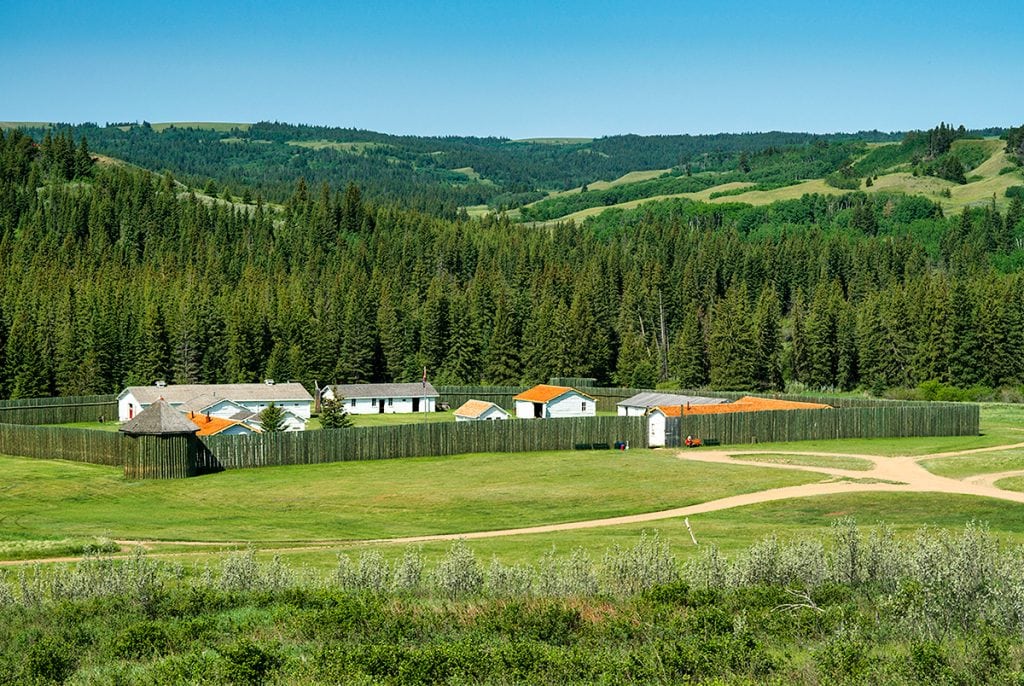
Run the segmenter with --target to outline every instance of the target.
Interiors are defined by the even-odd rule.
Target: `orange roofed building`
[[[765,411],[790,410],[833,409],[829,405],[817,403],[790,401],[751,396],[745,396],[731,403],[715,405],[692,405],[688,407],[682,408],[682,415],[713,414]]]
[[[195,434],[199,436],[226,435],[252,435],[259,432],[256,428],[243,422],[198,412],[189,412],[186,416],[189,420],[198,426],[200,430]]]
[[[517,418],[556,418],[596,416],[596,399],[573,388],[569,387],[540,384],[513,397]]]

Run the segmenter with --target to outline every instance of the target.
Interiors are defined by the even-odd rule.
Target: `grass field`
[[[936,475],[960,479],[971,476],[1017,470],[1024,470],[1024,449],[1013,450],[926,460],[920,464]]]
[[[870,461],[858,458],[844,457],[824,457],[804,455],[792,455],[760,454],[750,455],[736,455],[736,459],[774,464],[780,464],[852,470],[869,470],[873,466]]]
[[[665,509],[738,493],[818,481],[820,475],[739,466],[698,464],[679,461],[668,451],[631,450],[458,456],[230,471],[189,480],[127,482],[116,468],[16,458],[0,458],[5,477],[0,506],[0,540],[88,537],[258,541],[326,539],[359,539],[481,530],[581,520]]]
[[[454,411],[445,412],[407,413],[363,414],[352,414],[353,425],[357,427],[370,426],[388,426],[423,423],[450,422],[455,422]]]
[[[282,554],[286,561],[325,570],[332,568],[339,549],[357,553],[371,544],[389,556],[400,555],[404,547],[365,543],[377,538],[487,530],[592,519],[679,507],[736,494],[820,481],[821,474],[747,466],[679,461],[670,450],[631,450],[469,455],[230,471],[189,480],[126,482],[117,468],[0,456],[0,560],[40,556],[106,538],[250,542],[267,555]],[[1024,505],[975,497],[911,493],[864,493],[795,499],[691,516],[690,521],[701,545],[714,544],[726,552],[738,550],[769,535],[792,538],[825,532],[836,518],[852,516],[865,525],[886,522],[906,534],[923,525],[957,527],[973,520],[984,521],[1004,539],[1024,542]],[[1024,442],[1024,406],[985,403],[982,407],[982,432],[979,436],[760,443],[757,450],[871,454],[884,456],[933,454]],[[472,548],[485,559],[497,554],[504,561],[534,561],[554,547],[565,553],[580,546],[598,557],[613,544],[631,545],[642,531],[658,530],[681,558],[696,552],[682,520],[669,519],[651,523],[472,541]],[[923,464],[936,473],[956,477],[1024,468],[1024,449],[932,459]],[[753,455],[742,458],[857,469],[864,465],[858,458]],[[218,549],[162,544],[157,550],[194,562],[222,555],[231,543]],[[441,555],[450,544],[433,541],[421,546],[426,556]],[[349,541],[308,550],[303,541]],[[388,421],[402,415],[363,415],[367,420]],[[1004,480],[1000,485],[1024,489],[1024,480]],[[425,415],[444,422],[446,412]]]

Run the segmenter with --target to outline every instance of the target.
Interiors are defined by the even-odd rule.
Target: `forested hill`
[[[778,132],[735,134],[652,136],[623,135],[587,140],[551,141],[517,141],[501,138],[396,136],[365,130],[269,123],[223,127],[152,125],[146,123],[116,125],[63,125],[24,129],[39,143],[49,133],[68,131],[76,140],[86,136],[90,149],[154,171],[168,170],[191,186],[229,192],[236,196],[260,193],[266,201],[281,202],[290,196],[300,176],[313,188],[325,182],[337,189],[356,182],[368,199],[399,204],[453,218],[459,206],[488,205],[495,209],[512,208],[543,198],[548,191],[573,188],[602,179],[612,180],[634,170],[669,169],[728,170],[738,166],[740,154],[832,143],[900,140],[902,135],[875,131],[826,135]]]
[[[82,141],[58,136],[38,145],[16,130],[0,136],[0,394],[18,397],[115,391],[129,383],[296,379],[306,383],[418,380],[425,365],[432,382],[517,384],[560,376],[586,376],[633,387],[665,382],[725,389],[771,389],[791,380],[817,387],[885,389],[934,381],[957,386],[1017,386],[1024,381],[1024,205],[1016,196],[1004,213],[991,204],[945,218],[938,206],[924,198],[885,194],[814,195],[762,207],[677,200],[603,215],[588,224],[535,228],[492,217],[450,220],[382,203],[365,204],[357,193],[308,192],[303,185],[279,209],[210,201],[182,191],[170,174],[153,174],[122,165],[95,165]]]

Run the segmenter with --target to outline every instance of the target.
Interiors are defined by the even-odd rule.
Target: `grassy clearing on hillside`
[[[996,139],[954,141],[953,152],[959,151],[972,167],[968,172],[975,180],[963,185],[930,176],[915,176],[906,170],[910,165],[901,162],[891,167],[889,172],[878,176],[871,187],[866,187],[862,181],[860,190],[871,193],[884,192],[900,192],[912,195],[922,195],[940,204],[947,213],[957,211],[964,207],[988,203],[995,196],[997,207],[1004,210],[1008,202],[1004,194],[1008,187],[1021,184],[1024,177],[1020,172],[999,173],[1012,164],[1003,149],[1006,142]],[[587,208],[543,223],[549,225],[570,220],[578,222],[597,215],[609,209],[630,210],[646,203],[683,198],[715,203],[738,202],[758,206],[781,201],[798,199],[805,194],[842,195],[849,193],[824,183],[824,179],[810,179],[800,183],[769,190],[754,190],[744,193],[711,198],[713,194],[755,185],[747,182],[733,182],[709,188],[699,192],[661,195],[637,199],[612,205]],[[588,185],[591,190],[600,190],[657,177],[667,170],[652,170],[644,172],[632,172],[612,182],[599,181]],[[882,156],[896,144],[886,143],[869,146],[868,156]],[[580,188],[550,194],[549,197],[579,193]]]
[[[560,137],[539,137],[535,138],[518,139],[510,142],[517,143],[527,143],[553,145],[562,145],[583,144],[592,142],[594,138]]]
[[[343,142],[324,140],[316,140],[312,141],[287,141],[288,145],[316,150],[320,150],[329,148],[347,152],[360,153],[370,150],[385,147],[385,145],[375,142]]]
[[[587,184],[589,190],[599,191],[626,184],[639,182],[658,178],[672,169],[654,169],[656,170],[631,171],[611,181],[598,180]],[[554,191],[548,194],[545,198],[526,205],[528,207],[535,205],[546,199],[581,193],[582,185],[574,188],[562,191]]]
[[[871,469],[873,465],[869,460],[857,458],[835,456],[835,457],[799,455],[757,454],[755,455],[737,455],[734,459],[775,464],[779,464],[865,471]]]
[[[820,481],[820,475],[748,467],[681,462],[669,451],[631,450],[456,456],[230,471],[187,480],[126,482],[117,468],[16,458],[1,458],[5,486],[0,504],[0,540],[46,539],[55,536],[253,541],[372,538],[482,530],[581,520],[659,510],[751,491]]]
[[[226,132],[236,128],[243,131],[248,130],[252,125],[251,123],[225,122],[167,122],[155,123],[155,122],[150,124],[154,131],[160,132],[172,126],[176,128],[186,128],[210,130],[222,132]]]

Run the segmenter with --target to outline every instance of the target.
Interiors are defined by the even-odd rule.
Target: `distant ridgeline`
[[[520,385],[568,375],[645,389],[663,382],[728,390],[778,389],[785,381],[843,389],[929,386],[948,394],[971,387],[1015,387],[1024,382],[1024,210],[1020,196],[944,217],[940,206],[922,197],[880,192],[814,195],[758,207],[676,200],[545,228],[514,224],[502,217],[445,219],[357,188],[296,182],[320,152],[282,143],[298,162],[293,170],[254,157],[231,173],[256,179],[254,188],[211,188],[216,198],[190,192],[167,175],[93,159],[92,151],[120,144],[131,155],[181,155],[182,165],[224,164],[238,150],[276,150],[277,139],[318,140],[326,133],[312,128],[256,125],[243,132],[80,128],[71,133],[37,131],[38,143],[15,130],[0,136],[0,396],[23,397],[108,393],[161,379],[171,382],[251,382],[271,378],[321,384],[421,380],[425,367],[432,383]],[[556,169],[564,158],[599,167],[610,163],[594,150],[631,150],[628,136],[581,144],[523,144],[491,139],[418,139],[421,153],[444,152],[446,167],[461,163],[500,178],[485,160],[532,160],[533,169]],[[638,138],[629,167],[662,164],[667,151],[660,137]],[[292,188],[281,207],[238,202],[267,188]],[[927,138],[919,164],[944,155]],[[372,156],[371,140],[359,155],[337,150],[338,160]],[[853,142],[811,142],[827,154]],[[783,151],[769,157],[799,162],[803,152]],[[745,159],[753,175],[763,162],[753,153]],[[716,137],[690,137],[695,152]],[[725,136],[719,142],[725,150],[745,139]],[[1006,142],[1019,151],[1020,129]]]
[[[1003,134],[1002,128],[968,132],[943,125],[927,132],[885,133],[877,131],[822,135],[780,132],[733,134],[648,136],[624,135],[577,141],[513,141],[505,138],[396,136],[366,130],[260,122],[252,125],[155,125],[151,124],[64,125],[24,130],[40,142],[48,131],[68,131],[77,141],[86,136],[90,149],[154,171],[168,170],[192,187],[253,201],[258,195],[268,202],[284,202],[294,194],[298,177],[315,193],[326,182],[336,191],[349,183],[356,183],[369,201],[399,205],[454,219],[460,207],[484,205],[501,211],[544,200],[523,210],[524,220],[549,220],[582,209],[672,193],[693,192],[736,180],[754,184],[757,189],[773,189],[811,178],[827,178],[836,188],[855,188],[861,178],[900,163],[910,163],[925,173],[956,180],[963,177],[947,154],[949,142],[957,137]],[[543,200],[549,192],[580,188],[600,180],[610,181],[633,171],[669,169],[660,179]],[[902,142],[896,149],[867,150],[867,142]]]
[[[744,153],[754,162],[754,178],[773,183],[796,178],[793,159],[782,160],[787,169],[765,173],[760,158],[795,148],[797,158],[811,157],[803,171],[830,172],[858,146],[843,148],[845,154],[828,153],[823,160],[815,160],[828,143],[899,140],[902,134],[888,134],[877,131],[824,135],[779,132],[736,134],[649,136],[625,135],[562,143],[515,141],[503,138],[398,136],[363,130],[262,122],[233,128],[187,128],[144,124],[54,125],[54,130],[69,130],[76,139],[85,136],[91,149],[152,170],[168,170],[195,188],[203,188],[212,180],[215,193],[227,189],[235,196],[260,193],[266,201],[283,202],[291,196],[300,175],[312,189],[326,182],[336,189],[354,181],[373,202],[386,201],[454,218],[457,207],[487,204],[495,208],[512,208],[543,198],[548,191],[574,188],[601,179],[612,180],[634,170],[675,168],[679,171],[734,171],[744,166]],[[39,141],[49,129],[25,129]]]

